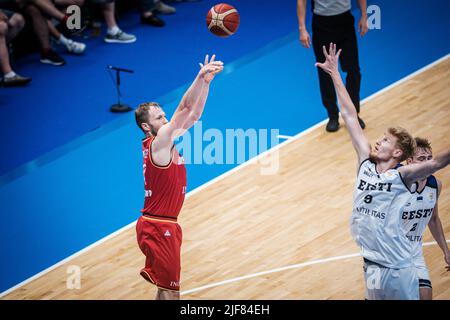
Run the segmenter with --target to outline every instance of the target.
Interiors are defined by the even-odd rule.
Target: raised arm
[[[299,29],[299,35],[300,33],[299,39],[302,45],[306,48],[310,48],[311,40],[310,41],[310,36],[306,28],[306,8],[307,0],[297,0],[297,14]]]
[[[426,161],[419,163],[409,164],[398,168],[403,180],[409,188],[414,182],[425,179],[432,174],[450,164],[450,149],[448,149],[441,153],[436,156],[431,160]]]
[[[428,224],[428,226],[433,237],[441,249],[444,255],[444,259],[446,264],[446,268],[450,271],[450,251],[447,244],[441,221],[439,217],[438,210],[438,202],[436,201],[435,207],[433,211],[433,214]],[[442,184],[438,180],[438,200],[442,188]]]
[[[358,120],[358,116],[354,105],[344,85],[338,69],[339,56],[341,52],[341,48],[336,54],[336,45],[330,42],[329,54],[324,45],[323,50],[326,60],[324,63],[316,63],[316,66],[321,68],[331,76],[338,99],[341,115],[344,120],[355,150],[357,152],[360,163],[369,157],[371,148],[368,140],[365,136]]]
[[[208,55],[206,55],[204,64],[200,63],[201,68],[194,81],[184,95],[179,104],[170,121],[159,129],[158,133],[153,143],[153,151],[156,152],[161,149],[165,149],[170,150],[173,144],[175,138],[181,135],[198,121],[203,112],[209,91],[210,82],[212,81],[215,75],[223,70],[223,63],[220,61],[215,61],[215,54],[208,63]]]

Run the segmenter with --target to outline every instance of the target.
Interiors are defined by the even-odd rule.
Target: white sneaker
[[[68,52],[76,54],[81,54],[85,51],[86,45],[83,43],[77,42],[70,39],[69,38],[66,45],[65,45],[68,51]]]

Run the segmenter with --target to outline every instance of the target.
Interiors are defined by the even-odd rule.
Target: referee
[[[313,9],[312,28],[313,35],[312,40],[316,62],[324,62],[325,58],[322,47],[328,48],[330,42],[336,43],[337,49],[343,49],[339,59],[342,70],[347,73],[346,80],[346,88],[350,96],[358,114],[360,110],[360,86],[361,76],[358,55],[358,51],[356,35],[354,24],[355,20],[351,12],[351,0],[311,0]],[[339,128],[339,113],[337,105],[336,94],[332,81],[329,75],[318,67],[319,80],[322,102],[327,111],[329,120],[325,129],[329,132],[336,132]],[[306,4],[307,0],[297,0],[297,14],[298,18],[301,44],[306,48],[310,48],[311,40],[305,24],[306,8]],[[361,17],[358,24],[358,31],[362,37],[368,32],[366,5],[367,6],[366,0],[358,0],[361,13]],[[364,129],[366,125],[358,115],[360,126]]]

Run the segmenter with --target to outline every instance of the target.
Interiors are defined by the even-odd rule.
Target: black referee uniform
[[[361,76],[359,63],[356,33],[354,25],[355,20],[350,10],[351,6],[351,0],[312,0],[313,15],[312,22],[312,42],[317,63],[318,62],[324,62],[325,58],[322,47],[324,46],[328,49],[330,42],[336,43],[337,50],[343,49],[339,58],[342,70],[347,73],[346,82],[346,88],[357,111],[359,114],[360,108],[360,90]],[[327,127],[327,131],[336,131],[339,126],[338,120],[339,113],[336,94],[331,77],[321,69],[317,68],[319,74],[320,90],[323,105],[327,110],[330,121]],[[360,120],[360,124],[364,128],[363,120]]]

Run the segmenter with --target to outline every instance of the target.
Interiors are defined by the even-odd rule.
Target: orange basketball
[[[227,37],[233,35],[237,30],[239,26],[240,22],[240,17],[238,12],[233,6],[224,3],[220,3],[215,5],[209,10],[207,15],[206,22],[207,26],[211,33],[217,36],[222,37]]]

